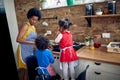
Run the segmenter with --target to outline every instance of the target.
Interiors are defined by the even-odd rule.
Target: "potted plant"
[[[48,5],[47,2],[47,0],[40,0],[40,1],[42,8],[42,9],[46,9]]]
[[[74,5],[74,0],[67,0],[67,5],[70,6]]]
[[[90,35],[86,35],[85,37],[85,41],[84,41],[86,46],[89,46],[89,42],[91,37]]]
[[[46,0],[40,0],[41,3],[46,2],[48,1]]]

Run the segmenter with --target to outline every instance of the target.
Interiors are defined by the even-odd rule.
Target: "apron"
[[[63,56],[65,54],[65,50],[69,49],[70,54],[69,54],[71,58],[72,56],[72,51],[73,47],[71,46],[67,47],[61,49],[62,53]],[[73,62],[74,61],[74,67],[78,65],[78,59],[72,61]],[[62,70],[63,69],[62,66],[62,62],[60,62],[60,69]],[[69,62],[71,62],[70,60]],[[61,55],[60,54],[60,56],[61,56]]]
[[[34,45],[30,44],[20,44],[19,42],[17,50],[17,56],[16,54],[17,58],[17,62],[18,68],[26,68],[26,64],[25,61],[26,57],[31,56],[29,55],[33,55],[33,49]],[[37,36],[35,28],[27,22],[26,23],[29,27],[25,34],[24,33],[23,39],[30,41],[34,41]]]
[[[50,65],[49,64],[47,68],[39,66],[38,68],[37,66],[37,69],[41,69],[43,74],[45,74],[44,69],[48,69],[47,70],[50,76],[55,76],[56,74],[52,66]]]

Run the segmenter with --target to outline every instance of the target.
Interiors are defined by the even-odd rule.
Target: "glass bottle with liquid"
[[[90,49],[93,50],[94,50],[94,38],[92,36],[90,39]]]
[[[101,47],[101,35],[96,35],[94,39],[94,47],[97,48]]]

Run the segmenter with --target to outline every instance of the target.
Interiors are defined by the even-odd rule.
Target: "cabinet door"
[[[94,62],[94,60],[92,65],[91,63],[91,67],[95,67],[93,68],[95,69],[106,72],[120,75],[120,66],[119,65],[115,65],[101,62]]]
[[[60,66],[59,55],[53,55],[55,60],[54,64],[52,64],[53,67],[56,73],[58,73],[61,77],[62,78],[63,78],[62,71],[60,68]]]
[[[79,73],[80,73],[84,71],[89,64],[86,60],[84,60],[80,59],[79,62],[79,71],[78,69]]]
[[[95,69],[101,71],[112,73],[120,75],[120,66],[118,65],[111,64],[107,63],[94,61],[86,60],[81,60],[82,62],[82,64],[89,65],[90,65],[90,67]]]
[[[93,69],[89,68],[87,71],[86,76],[86,80],[120,80],[120,76],[117,74],[110,73],[106,72]]]
[[[88,60],[83,60],[83,59],[79,61],[79,69],[80,73],[85,70],[86,66],[89,65],[89,67],[86,73],[86,80],[120,80],[120,66],[119,65],[115,65],[101,62],[92,61]]]

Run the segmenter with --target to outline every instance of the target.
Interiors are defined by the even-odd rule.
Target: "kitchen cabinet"
[[[79,75],[82,71],[84,71],[87,66],[89,65],[89,66],[86,72],[86,80],[120,80],[120,66],[118,65],[107,63],[94,61],[90,60],[80,59],[79,62],[79,73],[80,71]]]
[[[79,58],[78,64],[79,64],[76,68],[75,66],[76,78],[82,73],[86,70],[86,74],[85,76],[86,80],[120,80],[120,55],[119,53],[107,52],[107,48],[105,47],[101,47],[93,49],[95,50],[90,50],[88,46],[83,46],[83,47],[78,50],[77,49],[77,54]],[[52,52],[54,53],[53,55],[55,58],[55,64],[53,64],[54,67],[57,73],[59,73],[61,76],[62,78],[62,72],[59,65],[60,65],[59,60],[59,52]],[[79,79],[77,80],[81,80],[83,79]],[[83,74],[82,77],[84,77]]]
[[[58,51],[55,55],[55,51],[53,55],[53,56],[55,60],[54,64],[52,64],[53,68],[54,68],[55,72],[59,74],[61,78],[63,78],[62,71],[60,68],[60,66],[59,55]]]

